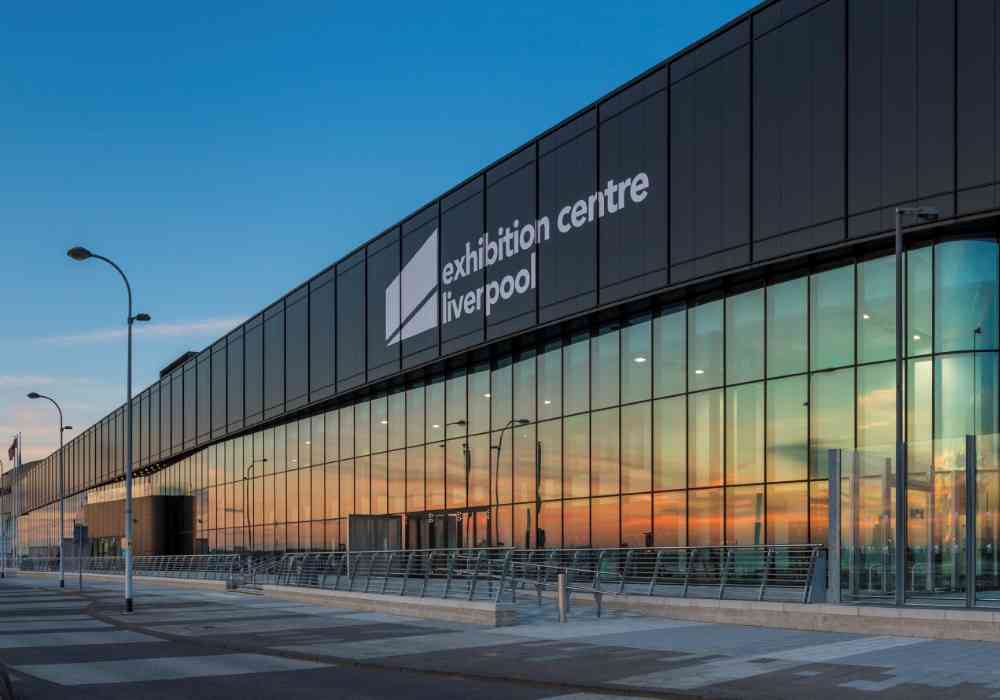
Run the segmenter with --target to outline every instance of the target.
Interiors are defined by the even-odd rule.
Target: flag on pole
[[[8,460],[13,462],[18,451],[18,438],[19,437],[15,436],[8,450]]]

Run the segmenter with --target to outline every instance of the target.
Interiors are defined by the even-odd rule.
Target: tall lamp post
[[[125,612],[130,614],[133,610],[133,510],[132,493],[133,467],[132,463],[133,441],[132,398],[132,331],[135,322],[147,322],[151,320],[149,315],[144,313],[133,314],[132,290],[126,274],[116,263],[104,256],[95,254],[83,247],[74,247],[66,251],[69,257],[77,261],[83,261],[92,258],[100,260],[108,264],[118,272],[125,284],[128,298],[127,333],[127,354],[126,405],[127,440],[125,459],[125,492],[124,526],[125,580]]]
[[[59,423],[59,472],[58,479],[59,501],[59,573],[60,579],[59,584],[61,588],[65,588],[64,547],[65,493],[64,472],[63,433],[73,427],[64,424],[63,413],[58,403],[50,397],[36,392],[27,393],[27,398],[32,400],[43,399],[48,401],[54,405],[58,413]]]
[[[896,207],[895,212],[895,232],[896,352],[895,362],[896,378],[896,487],[895,563],[895,602],[899,607],[905,604],[906,519],[907,515],[906,488],[907,473],[906,462],[906,448],[904,426],[904,376],[903,365],[905,328],[903,315],[904,301],[903,239],[902,228],[904,217],[913,218],[920,222],[932,222],[940,216],[938,210],[931,207]]]
[[[494,520],[494,533],[496,542],[499,543],[499,477],[500,461],[504,434],[508,429],[515,425],[520,426],[527,425],[531,422],[525,419],[511,418],[501,430],[497,446],[493,448],[496,452],[496,468],[494,472],[495,480],[495,488],[497,507],[498,511],[497,516]],[[490,511],[492,515],[493,497],[492,489],[491,487],[490,502]]]
[[[248,512],[249,508],[252,504],[254,492],[252,477],[253,468],[258,464],[266,463],[268,458],[262,458],[258,460],[254,460],[245,466],[243,478],[244,486],[244,518],[249,536],[248,540],[250,543],[250,552],[251,556],[254,554],[253,541],[254,513],[248,518]],[[248,490],[251,498],[247,499]]]

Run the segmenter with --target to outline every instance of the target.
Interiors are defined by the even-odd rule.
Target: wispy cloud
[[[219,318],[183,322],[136,324],[134,328],[135,335],[153,337],[191,337],[224,334],[242,323],[244,319]],[[126,328],[107,328],[84,333],[50,336],[35,339],[41,342],[63,345],[96,344],[122,339],[126,334]]]

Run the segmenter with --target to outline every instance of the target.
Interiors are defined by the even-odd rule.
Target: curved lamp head
[[[41,398],[41,395],[36,392],[29,392],[31,393],[27,394],[27,398],[32,399],[37,399]]]
[[[514,421],[515,425],[527,425],[531,422],[530,421],[526,419],[517,419]]]
[[[69,425],[65,425],[62,429],[65,431],[74,429],[73,428],[73,426]]]
[[[94,255],[87,249],[81,246],[77,246],[67,250],[67,255],[73,259],[79,261],[86,260]]]
[[[145,313],[140,313],[135,315],[134,320],[140,322],[147,322],[151,321],[150,315]]]

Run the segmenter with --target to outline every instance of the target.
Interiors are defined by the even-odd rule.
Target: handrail
[[[263,583],[393,595],[516,602],[519,592],[534,591],[540,603],[545,592],[555,591],[559,574],[564,574],[568,591],[596,596],[599,608],[601,596],[685,597],[810,602],[814,587],[826,584],[816,580],[819,559],[826,554],[821,545],[764,545],[760,546],[678,547],[531,550],[507,548],[440,549],[152,556],[134,558],[136,575],[233,581],[233,587],[255,587]],[[125,569],[122,557],[93,557],[67,560],[66,570],[120,575]],[[58,571],[58,558],[23,558],[17,562],[22,570]]]

